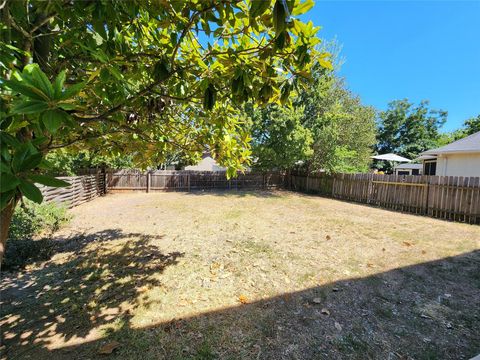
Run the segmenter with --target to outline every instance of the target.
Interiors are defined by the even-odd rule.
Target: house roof
[[[480,152],[480,132],[476,132],[476,133],[439,148],[435,149],[428,150],[420,154],[422,155],[433,155],[451,153],[461,153]]]
[[[430,160],[435,159],[438,157],[434,155],[421,155],[414,160]]]
[[[227,169],[226,168],[219,165],[212,157],[208,156],[204,157],[203,157],[201,161],[197,164],[192,166],[187,166],[186,165],[185,170],[198,171],[224,171]]]
[[[421,164],[400,164],[394,167],[396,169],[422,169],[423,167],[423,165]]]
[[[411,160],[398,155],[391,153],[387,153],[389,154],[386,154],[371,156],[371,158],[379,160],[393,161],[400,162],[410,162]]]

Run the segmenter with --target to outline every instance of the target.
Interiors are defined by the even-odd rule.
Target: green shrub
[[[65,206],[61,206],[54,203],[47,203],[37,204],[26,200],[25,204],[16,208],[11,223],[3,266],[5,268],[20,268],[32,261],[39,260],[46,260],[50,258],[54,251],[54,242],[47,237],[56,231],[65,223],[69,221],[70,217]]]
[[[14,241],[20,239],[31,239],[43,235],[50,235],[59,229],[61,225],[68,221],[70,217],[67,213],[66,207],[55,203],[47,203],[37,204],[27,200],[23,206],[17,206],[13,216],[9,232],[9,240]]]

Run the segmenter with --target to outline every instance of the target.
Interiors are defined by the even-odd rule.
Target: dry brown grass
[[[2,326],[4,354],[12,358],[94,358],[102,345],[114,340],[121,344],[110,356],[122,358],[201,359],[329,359],[333,358],[424,359],[467,358],[480,351],[478,324],[480,317],[480,227],[437,220],[317,197],[283,192],[227,192],[223,193],[133,193],[108,196],[73,209],[74,221],[55,236],[62,243],[61,250],[48,262],[31,266],[21,273],[5,274],[2,283]]]

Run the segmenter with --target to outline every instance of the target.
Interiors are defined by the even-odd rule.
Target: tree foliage
[[[476,116],[478,117],[473,117],[468,119],[463,122],[462,127],[454,131],[441,133],[437,141],[436,147],[440,147],[451,143],[473,134],[480,131],[480,115]]]
[[[131,156],[127,154],[118,156],[109,156],[96,154],[97,152],[89,150],[80,150],[73,152],[64,148],[49,152],[45,157],[49,164],[48,169],[46,169],[46,173],[55,176],[63,175],[64,176],[70,176],[81,175],[83,170],[95,168],[124,169],[131,169],[135,168],[134,163]]]
[[[285,170],[290,169],[309,159],[313,153],[312,146],[313,140],[311,131],[302,125],[303,109],[299,107],[291,108],[283,108],[276,105],[272,105],[262,109],[258,109],[254,111],[250,109],[253,124],[252,127],[252,150],[254,165],[255,169],[266,170]]]
[[[465,120],[461,128],[451,133],[451,137],[453,138],[453,141],[458,140],[465,137],[473,134],[477,132],[480,132],[480,115],[476,115],[478,116],[470,118],[466,120]]]
[[[378,120],[378,129],[376,150],[379,154],[390,153],[394,153],[410,159],[414,159],[422,152],[435,147],[438,143],[440,136],[440,129],[446,121],[447,115],[447,111],[428,109],[429,101],[422,101],[417,106],[406,99],[394,101],[390,103],[387,110],[379,113]]]
[[[362,105],[359,97],[351,93],[346,87],[345,83],[333,73],[324,74],[324,70],[320,67],[315,74],[314,86],[303,91],[300,98],[300,103],[305,104],[304,124],[312,131],[314,140],[313,147],[313,155],[308,165],[309,171],[344,172],[362,172],[367,171],[370,163],[371,148],[375,142],[375,110],[371,107]]]
[[[475,116],[477,117],[473,117],[468,119],[464,122],[463,127],[461,130],[465,135],[466,136],[468,136],[480,131],[480,115]]]
[[[270,106],[264,109],[257,109],[253,117],[253,144],[252,153],[256,161],[254,166],[264,169],[278,168],[282,169],[297,167],[301,167],[310,172],[322,171],[331,172],[359,172],[367,170],[370,162],[371,149],[375,141],[375,112],[373,108],[362,105],[359,98],[350,92],[346,87],[344,82],[333,72],[317,64],[312,73],[313,80],[307,87],[300,89],[292,99],[293,104],[291,110]]]
[[[2,73],[1,160],[2,181],[1,208],[22,195],[40,203],[42,197],[35,183],[60,186],[65,184],[40,174],[48,169],[47,154],[53,150],[68,147],[79,150],[88,149],[107,156],[131,155],[135,164],[140,167],[159,164],[170,153],[181,150],[185,154],[199,155],[207,147],[232,176],[247,163],[250,155],[249,135],[239,106],[246,101],[261,104],[285,101],[292,85],[299,86],[308,79],[312,63],[320,57],[324,66],[330,67],[327,55],[318,53],[313,47],[321,41],[315,36],[318,28],[296,18],[314,5],[311,0],[265,1],[213,0],[133,1],[17,0],[4,3],[0,50],[0,68]]]

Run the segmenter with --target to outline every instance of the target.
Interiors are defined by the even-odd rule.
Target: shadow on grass
[[[189,192],[184,194],[189,195],[199,196],[206,195],[212,195],[230,198],[243,198],[247,197],[264,198],[282,198],[283,195],[278,190],[274,189],[266,189],[262,190],[254,189],[228,189],[220,190],[222,189],[201,190],[193,189]]]
[[[140,328],[133,328],[130,322],[136,303],[141,296],[139,286],[160,286],[159,282],[150,276],[161,271],[167,266],[174,265],[179,254],[161,254],[148,243],[148,238],[142,235],[137,244],[127,243],[111,253],[86,254],[81,251],[68,267],[76,273],[77,283],[69,282],[73,274],[62,272],[64,268],[53,266],[34,272],[21,283],[3,284],[3,291],[18,291],[15,302],[1,307],[6,321],[2,327],[5,338],[6,354],[13,358],[25,358],[27,354],[36,359],[53,358],[57,359],[96,358],[98,348],[107,342],[118,341],[121,345],[108,357],[119,359],[384,359],[468,359],[480,351],[480,334],[478,327],[480,316],[480,251],[392,270],[362,278],[349,279],[228,308]],[[115,315],[122,323],[117,329],[100,340],[87,340],[82,344],[49,351],[43,337],[59,335],[64,338],[85,337],[94,326],[112,319],[101,312],[103,308],[121,308],[124,301],[128,303],[126,309]],[[86,308],[71,309],[63,299],[74,296],[80,298]],[[25,300],[20,294],[25,286],[34,286],[35,299]],[[110,241],[133,234],[116,233]],[[145,305],[155,303],[147,297],[142,298]],[[107,269],[111,276],[95,276]]]
[[[148,288],[162,285],[157,277],[166,267],[175,265],[182,253],[176,252],[164,254],[150,241],[161,237],[135,233],[125,233],[117,229],[112,229],[86,235],[78,234],[67,239],[55,238],[57,255],[64,255],[66,259],[47,263],[44,267],[23,273],[3,273],[0,289],[2,294],[0,303],[1,311],[2,351],[12,358],[25,358],[29,353],[23,353],[22,348],[44,349],[58,341],[67,341],[79,338],[88,338],[91,329],[110,322],[120,315],[127,322],[136,307],[139,296]],[[16,344],[16,353],[9,354],[9,344]]]

